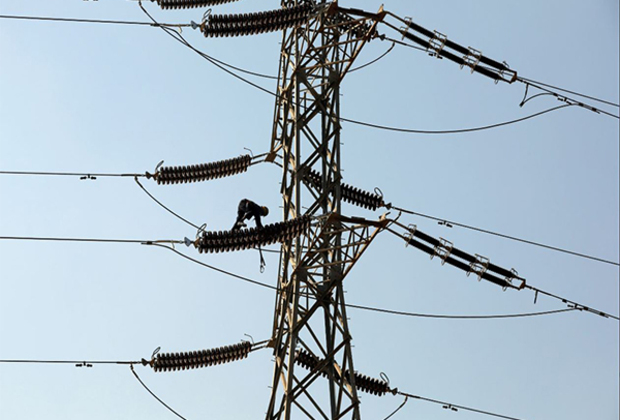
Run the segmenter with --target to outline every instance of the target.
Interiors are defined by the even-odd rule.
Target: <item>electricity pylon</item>
[[[371,14],[339,8],[336,2],[319,5],[310,0],[314,8],[307,25],[285,30],[283,35],[270,155],[267,160],[280,160],[283,168],[282,189],[284,219],[289,220],[307,214],[314,219],[308,236],[283,242],[271,345],[274,349],[275,363],[271,396],[266,419],[288,419],[294,418],[360,419],[360,409],[344,298],[343,281],[353,266],[386,222],[346,217],[341,214],[340,84],[365,44],[375,35],[375,27],[383,17],[383,11]],[[296,357],[302,353],[311,355],[321,362],[309,371],[295,368]],[[298,6],[297,0],[282,0],[283,8]]]

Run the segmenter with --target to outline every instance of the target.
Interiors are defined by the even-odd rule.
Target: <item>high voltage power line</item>
[[[145,174],[123,173],[97,173],[89,172],[91,173],[81,172],[55,172],[47,171],[43,172],[39,171],[6,171],[2,170],[4,171],[0,171],[0,175],[11,175],[38,176],[67,176],[74,177],[78,176],[84,179],[95,179],[98,177],[145,177]]]
[[[419,129],[391,126],[342,117],[338,118],[343,122],[388,131],[412,134],[439,135],[459,134],[486,130],[510,125],[522,122],[562,109],[572,106],[584,106],[584,104],[566,97],[569,102],[563,105],[553,107],[519,118],[481,126],[455,129],[433,130]],[[233,72],[237,71],[259,77],[271,79],[278,79],[274,76],[258,73],[232,65],[208,55],[196,48],[179,33],[173,31],[169,28],[191,26],[190,24],[163,24],[158,22],[140,5],[142,9],[153,22],[98,21],[94,20],[90,23],[108,23],[147,25],[160,28],[177,41],[228,74],[249,85],[272,96],[277,97],[275,93]],[[48,18],[44,17],[0,15],[0,18],[16,19],[21,18],[31,20],[43,20],[77,22],[91,22],[87,20],[68,18]],[[555,88],[604,103],[616,106],[614,103],[564,89]],[[543,83],[519,77],[522,82],[540,89],[540,85],[551,86]],[[350,71],[358,70],[386,56],[390,49],[376,60]],[[614,118],[620,118],[601,109],[596,110]],[[420,50],[424,49],[413,47]]]
[[[24,20],[37,21],[67,22],[78,23],[110,24],[117,25],[147,26],[156,27],[162,26],[167,27],[191,27],[191,24],[172,24],[158,23],[134,21],[110,20],[93,19],[75,18],[53,17],[29,16],[16,15],[0,15],[0,19]]]
[[[238,276],[232,273],[221,270],[203,263],[199,261],[185,255],[181,253],[174,248],[174,244],[179,243],[184,243],[189,246],[187,241],[192,242],[188,240],[182,241],[151,241],[123,240],[105,240],[87,239],[84,241],[93,242],[99,242],[138,243],[138,242],[145,245],[152,245],[166,248],[190,260],[207,267],[211,269],[217,270],[228,275],[231,275],[257,285],[269,288],[273,290],[277,290],[280,296],[286,292],[283,288],[278,287],[271,286],[264,283],[254,281],[248,278],[243,278],[243,276]],[[162,24],[158,24],[153,18],[153,24],[150,26],[159,27],[163,29],[167,34],[174,37],[178,41],[182,43],[189,48],[193,50],[202,56],[213,64],[217,66],[221,69],[243,81],[253,86],[269,93],[275,96],[277,101],[280,101],[282,98],[253,83],[229,70],[227,69],[233,67],[229,65],[214,59],[199,51],[189,44],[181,34],[176,34],[171,31],[169,26],[166,26]],[[405,401],[401,405],[395,412],[402,408],[406,402],[407,398],[411,398],[425,401],[437,404],[441,404],[443,408],[448,410],[457,411],[460,409],[497,417],[500,418],[515,420],[519,420],[514,417],[510,417],[495,413],[481,410],[465,406],[454,405],[449,403],[420,396],[403,392],[399,392],[395,389],[393,393],[394,395],[398,394],[405,397]],[[605,317],[609,317],[613,318],[617,320],[618,317],[581,305],[573,301],[568,300],[556,295],[552,294],[531,286],[525,284],[524,280],[522,286],[518,289],[527,288],[535,292],[536,296],[540,293],[561,301],[569,306],[570,308],[556,311],[546,311],[544,314],[558,313],[563,312],[567,312],[575,310],[583,310],[595,313]],[[588,105],[583,104],[575,102],[571,99],[565,97],[561,97],[556,94],[554,94],[558,99],[562,100],[567,103],[558,107],[552,108],[534,115],[520,119],[509,122],[497,124],[492,125],[474,129],[466,129],[466,131],[473,131],[490,128],[498,126],[510,124],[521,121],[559,109],[566,107],[573,106],[579,106],[598,112],[598,110],[594,109]],[[52,238],[30,237],[0,237],[0,239],[13,239],[36,240],[72,240],[81,241],[81,238]],[[135,178],[138,183],[150,197],[158,203],[158,204],[177,217],[196,228],[200,231],[202,227],[198,227],[187,220],[182,218],[177,214],[173,212],[161,203],[144,188],[142,186],[138,181],[137,176]],[[131,364],[131,369],[134,375],[140,382],[156,399],[179,417],[183,418],[155,395],[148,388],[136,374],[133,368],[133,364]],[[292,242],[290,238],[284,240],[287,241],[287,245],[282,247],[284,254],[289,252],[286,248],[290,249]],[[174,0],[158,0],[161,6],[173,4],[179,4],[174,2]],[[436,134],[440,133],[443,134],[452,133],[463,132],[463,130],[449,130],[440,132],[428,133],[431,134]],[[333,366],[330,366],[331,371],[323,371],[329,375],[333,387],[334,379]],[[534,314],[519,314],[503,316],[504,317],[529,316],[540,315],[544,313],[536,313]],[[370,124],[357,121],[344,119],[337,116],[341,121],[345,121],[364,125],[368,125]],[[377,308],[373,308],[371,309],[378,312],[395,313],[396,311],[381,310]],[[407,129],[397,129],[389,127],[383,126],[378,126],[378,128],[407,131]],[[351,372],[345,372],[344,375],[352,378],[357,375],[357,372],[354,376]],[[341,198],[338,194],[334,194],[334,197],[339,203]],[[345,321],[344,331],[343,335],[348,335],[347,329]],[[330,354],[331,359],[332,360],[328,362],[335,364],[335,358]],[[293,356],[292,350],[289,349],[290,359],[288,360],[292,360]],[[353,386],[351,391],[353,396],[355,396],[355,386]],[[366,307],[356,306],[357,309],[370,309]],[[273,347],[279,351],[282,346],[278,345]],[[605,262],[613,264],[618,265],[617,263],[601,260],[601,262]],[[165,243],[173,245],[172,247],[161,245]],[[448,250],[448,254],[443,259],[442,257],[444,263],[449,255],[449,251]],[[411,240],[413,241],[414,232],[412,230],[411,235]],[[204,247],[199,249],[202,253],[203,248],[208,249],[205,244]],[[90,175],[86,175],[86,179],[92,179]],[[608,115],[618,118],[614,115],[604,112]],[[343,378],[343,374],[339,372],[340,378]],[[343,306],[352,306],[350,305],[344,305],[344,299],[342,302]],[[287,177],[286,170],[284,172],[284,177]],[[237,71],[242,71],[238,68],[233,68]],[[534,85],[528,82],[528,86],[534,86]],[[198,248],[196,244],[199,240],[197,238],[197,242],[193,244]],[[467,255],[460,251],[460,255]],[[298,292],[293,294],[293,295],[299,296]],[[277,385],[277,381],[274,385],[274,390]],[[287,268],[286,264],[285,262],[283,268]],[[514,240],[514,239],[518,240],[518,238],[508,238]],[[532,243],[532,244],[541,246],[540,244]],[[574,253],[577,256],[585,256]],[[278,355],[278,359],[282,360],[281,359],[280,355]],[[141,9],[148,14],[144,8]],[[141,8],[142,6],[141,1],[139,3]],[[193,2],[186,2],[187,5]],[[201,28],[206,35],[207,35],[203,28]],[[451,245],[449,249],[451,252],[452,248]],[[488,73],[490,71],[482,69]],[[336,304],[332,306],[336,309]],[[283,195],[291,193],[284,193],[283,191]],[[530,242],[526,241],[520,240],[522,242]],[[276,308],[276,317],[278,313]],[[351,385],[355,383],[350,381]],[[410,130],[411,133],[416,131]],[[526,102],[524,97],[524,101],[522,104]],[[323,175],[325,175],[325,171],[323,171]],[[294,338],[291,342],[295,342]],[[391,417],[393,413],[387,417]],[[434,251],[437,252],[437,247]],[[455,248],[454,252],[458,251]],[[348,342],[343,343],[348,345]],[[551,91],[547,93],[552,94]],[[276,116],[277,114],[277,107],[276,109]],[[475,319],[481,319],[479,318],[472,318]],[[97,23],[104,23],[104,22],[99,22]],[[106,24],[111,22],[105,22]],[[338,238],[338,244],[340,243]],[[561,250],[560,248],[555,250]],[[596,259],[595,257],[590,259]],[[306,273],[301,275],[307,275]],[[316,298],[313,295],[312,298]],[[412,313],[410,316],[414,316]],[[493,315],[488,317],[494,317]],[[501,315],[496,317],[502,317]],[[294,346],[290,348],[294,349]],[[481,230],[479,229],[473,229],[476,230]],[[331,301],[329,304],[332,305]],[[411,27],[413,25],[408,25]],[[476,259],[478,257],[476,254]],[[283,284],[279,282],[278,284]],[[336,310],[333,311],[336,313]],[[346,317],[343,318],[346,320]],[[309,365],[304,367],[311,366]],[[196,4],[199,2],[195,2]],[[308,245],[308,249],[310,248]],[[296,313],[296,311],[292,313]],[[400,313],[401,315],[404,313]],[[288,370],[288,366],[286,369]],[[291,380],[289,377],[289,381]],[[527,97],[527,90],[526,95]],[[286,277],[286,270],[285,275]],[[291,330],[292,328],[288,329]],[[284,52],[284,46],[283,49]],[[540,88],[536,86],[535,87]]]
[[[147,392],[152,396],[161,404],[171,412],[181,419],[184,420],[188,420],[171,407],[153,392],[142,380],[137,373],[133,367],[133,365],[130,366],[131,371],[134,376]]]
[[[620,263],[581,253],[562,248],[549,245],[509,235],[504,234],[462,223],[435,216],[429,215],[393,206],[391,207],[397,210],[409,214],[437,221],[443,225],[452,225],[479,232],[531,245],[567,254],[574,256],[617,266],[620,266]]]
[[[419,212],[388,204],[387,207],[408,214],[421,217],[439,222],[443,225],[451,227],[456,226],[478,232],[483,233],[526,244],[535,246],[581,258],[616,266],[620,266],[620,263],[602,258],[535,241],[513,236],[483,228]],[[0,175],[67,176],[73,177],[78,176],[82,179],[95,179],[98,177],[133,177],[141,189],[156,203],[170,213],[181,220],[199,231],[203,230],[205,225],[199,226],[181,216],[160,201],[139,182],[138,177],[150,177],[152,175],[124,173],[102,173],[70,172],[40,172],[18,171],[0,171]],[[263,250],[269,252],[279,252],[271,250]]]
[[[390,126],[352,119],[343,117],[339,117],[340,121],[362,126],[388,131],[414,134],[437,135],[460,134],[481,131],[510,125],[522,122],[562,109],[573,106],[578,106],[583,105],[578,102],[574,101],[531,114],[520,118],[481,126],[455,129],[437,130],[427,130]],[[225,72],[252,87],[277,98],[278,95],[267,89],[235,73],[226,67],[235,69],[235,67],[212,57],[199,50],[190,43],[179,33],[172,31],[168,28],[160,26],[161,29],[174,39]],[[146,14],[156,23],[155,19],[143,9]],[[618,118],[617,116],[601,111],[612,117]],[[240,69],[236,69],[245,73],[250,72]]]
[[[51,17],[14,15],[0,15],[0,19],[43,21],[69,22],[80,23],[91,23],[110,24],[161,27],[175,28],[186,27],[192,27],[192,24],[181,24],[177,23],[173,24],[154,22],[132,21],[91,19],[77,18]],[[590,99],[614,107],[620,107],[620,104],[614,102],[560,87],[521,76],[517,78],[524,83],[528,83],[533,86],[539,88],[542,86],[555,90],[560,91]],[[277,80],[277,76],[259,73],[245,69],[217,60],[218,62],[236,70],[253,76]],[[385,36],[381,36],[380,40],[387,40],[396,44],[411,47],[422,52],[428,52],[423,48],[414,46]],[[363,68],[373,63],[386,56],[392,50],[393,46],[377,58],[364,65],[354,69],[350,70],[350,72]],[[209,58],[214,59],[214,57]]]
[[[500,319],[528,317],[555,314],[577,310],[591,312],[601,316],[619,320],[618,316],[613,315],[586,305],[581,304],[575,301],[564,298],[529,285],[525,285],[524,287],[541,294],[551,297],[571,306],[567,309],[529,313],[494,315],[446,315],[424,314],[393,310],[361,305],[346,304],[352,308],[395,315],[400,315],[412,317],[434,318],[445,319]],[[40,237],[0,236],[0,240],[52,241],[69,242],[121,243],[122,244],[137,244],[157,246],[167,249],[184,258],[205,267],[260,287],[278,291],[278,288],[269,284],[262,282],[221,269],[190,257],[172,247],[165,246],[166,243],[173,244],[186,244],[186,241],[176,240],[149,240],[82,238]]]
[[[140,377],[134,369],[134,365],[142,365],[146,366],[149,363],[143,359],[142,361],[104,361],[96,360],[92,361],[86,360],[52,360],[30,359],[1,359],[0,363],[9,364],[56,364],[60,365],[67,364],[72,364],[78,367],[93,367],[93,365],[129,365],[133,375],[148,392],[161,404],[181,419],[188,420],[166,403],[152,391]],[[489,411],[426,397],[394,389],[387,392],[396,395],[400,395],[408,398],[440,405],[445,409],[453,411],[463,410],[493,417],[511,420],[522,420],[518,418]],[[393,414],[404,406],[407,400],[405,400]]]

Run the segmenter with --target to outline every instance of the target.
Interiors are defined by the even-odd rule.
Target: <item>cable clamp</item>
[[[79,363],[75,364],[75,367],[83,367],[92,368],[93,366],[92,364],[85,362],[81,362],[83,363]]]
[[[467,273],[468,277],[472,272],[477,274],[478,278],[478,281],[480,281],[487,270],[490,261],[489,258],[480,255],[475,253],[476,260],[470,264],[470,269]]]
[[[441,220],[443,221],[438,221],[438,225],[443,226],[445,226],[449,228],[453,228],[453,225],[447,221],[445,220]]]
[[[453,243],[445,239],[440,237],[439,240],[440,243],[434,247],[434,253],[430,257],[432,260],[436,256],[441,257],[441,264],[444,265],[447,259],[450,255],[453,249]]]
[[[433,52],[428,51],[430,56],[436,57],[441,59],[440,53],[443,49],[447,40],[447,36],[435,30],[434,31],[434,36],[429,41],[429,48]]]
[[[569,304],[571,303],[567,304],[567,307],[573,309],[582,311],[584,310],[588,311],[588,308],[578,304]]]
[[[409,241],[411,241],[415,235],[415,234],[417,230],[417,226],[414,224],[409,224],[407,228],[408,232],[406,233],[405,234],[405,246],[406,248],[409,244]]]
[[[469,51],[467,55],[463,56],[463,64],[459,65],[462,70],[465,65],[471,69],[471,73],[473,73],[475,68],[479,63],[482,56],[482,52],[471,47],[467,47]]]
[[[458,411],[458,409],[450,404],[445,404],[447,405],[443,405],[442,408],[445,409],[450,410],[456,412]]]

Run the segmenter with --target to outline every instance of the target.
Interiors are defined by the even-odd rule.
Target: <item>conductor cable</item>
[[[155,202],[160,206],[173,215],[187,224],[193,227],[199,231],[203,228],[195,224],[186,219],[170,209],[153,196],[139,181],[137,177],[133,177],[135,181],[142,190]]]
[[[340,121],[382,130],[413,134],[423,134],[436,135],[455,134],[479,131],[496,128],[521,122],[561,109],[575,105],[573,104],[566,104],[548,109],[527,116],[512,120],[499,123],[476,127],[462,129],[444,130],[423,130],[395,127],[371,123],[340,117]],[[213,58],[199,50],[192,45],[180,34],[176,33],[165,27],[160,28],[178,42],[184,45],[223,71],[245,83],[278,99],[278,95],[263,87],[251,81],[246,79],[230,70],[223,65],[215,61]],[[156,23],[155,19],[147,12],[139,0],[139,5],[151,20]]]
[[[395,206],[389,205],[389,207],[398,211],[436,221],[440,223],[459,227],[491,235],[540,247],[555,251],[564,253],[578,257],[593,260],[599,262],[617,266],[620,266],[620,263],[590,255],[576,252],[574,251],[524,239],[500,233],[453,221],[413,211]]]
[[[445,409],[453,411],[463,410],[495,417],[504,419],[509,420],[523,420],[518,418],[504,415],[492,412],[455,404],[420,396],[404,392],[398,391],[397,390],[397,394],[403,396],[419,400],[441,405]]]
[[[136,372],[132,364],[131,363],[130,367],[131,371],[134,376],[143,387],[143,388],[147,390],[149,394],[155,398],[156,400],[179,418],[183,420],[188,420],[172,408],[161,399],[152,391],[149,388],[141,379]]]

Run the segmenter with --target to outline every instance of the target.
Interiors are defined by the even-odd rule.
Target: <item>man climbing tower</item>
[[[246,226],[244,221],[249,219],[254,218],[257,228],[262,228],[261,217],[269,214],[268,208],[264,206],[260,206],[252,201],[247,199],[242,199],[239,204],[238,209],[238,215],[235,223],[232,229],[234,231]]]

